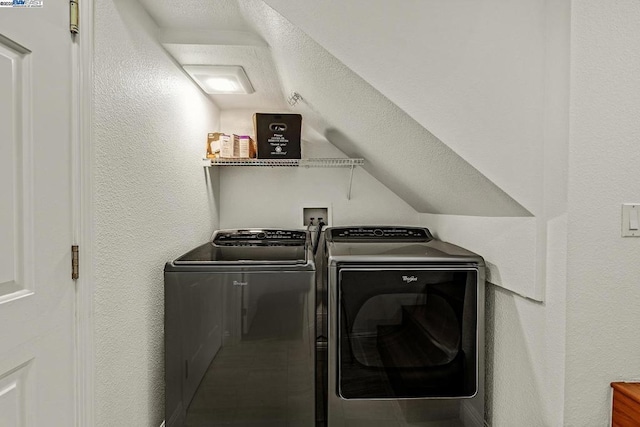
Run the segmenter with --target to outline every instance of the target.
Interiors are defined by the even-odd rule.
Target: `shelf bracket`
[[[347,195],[347,200],[350,200],[351,198],[351,194],[352,184],[354,169],[355,165],[352,164],[350,167],[350,174],[348,190]]]

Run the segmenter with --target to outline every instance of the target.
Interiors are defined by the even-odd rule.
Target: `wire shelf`
[[[347,194],[347,199],[350,200],[354,169],[355,167],[364,165],[364,159],[360,158],[318,158],[296,159],[246,159],[216,158],[214,159],[204,158],[204,167],[223,166],[240,166],[263,167],[294,167],[317,168],[350,168],[349,180]]]
[[[206,166],[242,166],[265,167],[304,167],[325,168],[348,167],[362,166],[364,163],[364,159],[358,158],[320,158],[298,159],[243,159],[217,158],[215,159],[204,159]]]

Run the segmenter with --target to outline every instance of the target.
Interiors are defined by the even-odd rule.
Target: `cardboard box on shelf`
[[[257,157],[269,159],[277,158],[282,159],[301,159],[301,129],[302,115],[296,114],[255,113],[253,117],[257,146]]]
[[[207,139],[206,154],[206,158],[216,158],[220,157],[220,136],[224,134],[217,132],[212,133],[208,133]]]
[[[238,143],[239,153],[239,158],[256,158],[256,152],[255,143],[251,137],[247,135],[235,135]]]
[[[256,158],[256,143],[249,135],[230,135],[218,132],[214,133],[208,133],[206,156],[208,158]]]
[[[234,138],[230,135],[222,134],[220,138],[220,158],[234,158]]]

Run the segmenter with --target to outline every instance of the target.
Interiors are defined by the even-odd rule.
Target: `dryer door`
[[[448,267],[418,268],[345,267],[339,270],[338,281],[338,395],[344,399],[389,398],[472,397],[477,391],[477,296],[478,277],[477,269]]]

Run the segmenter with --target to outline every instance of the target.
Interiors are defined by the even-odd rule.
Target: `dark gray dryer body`
[[[215,231],[212,242],[201,245],[165,266],[165,416],[167,427],[190,425],[218,425],[245,426],[257,422],[270,422],[274,425],[314,425],[315,267],[308,232],[300,230],[247,229]]]
[[[454,245],[435,240],[427,229],[412,227],[360,227],[329,227],[325,232],[328,268],[329,309],[327,413],[329,427],[346,427],[360,423],[395,426],[423,425],[436,426],[482,426],[484,415],[484,261],[480,256]]]

